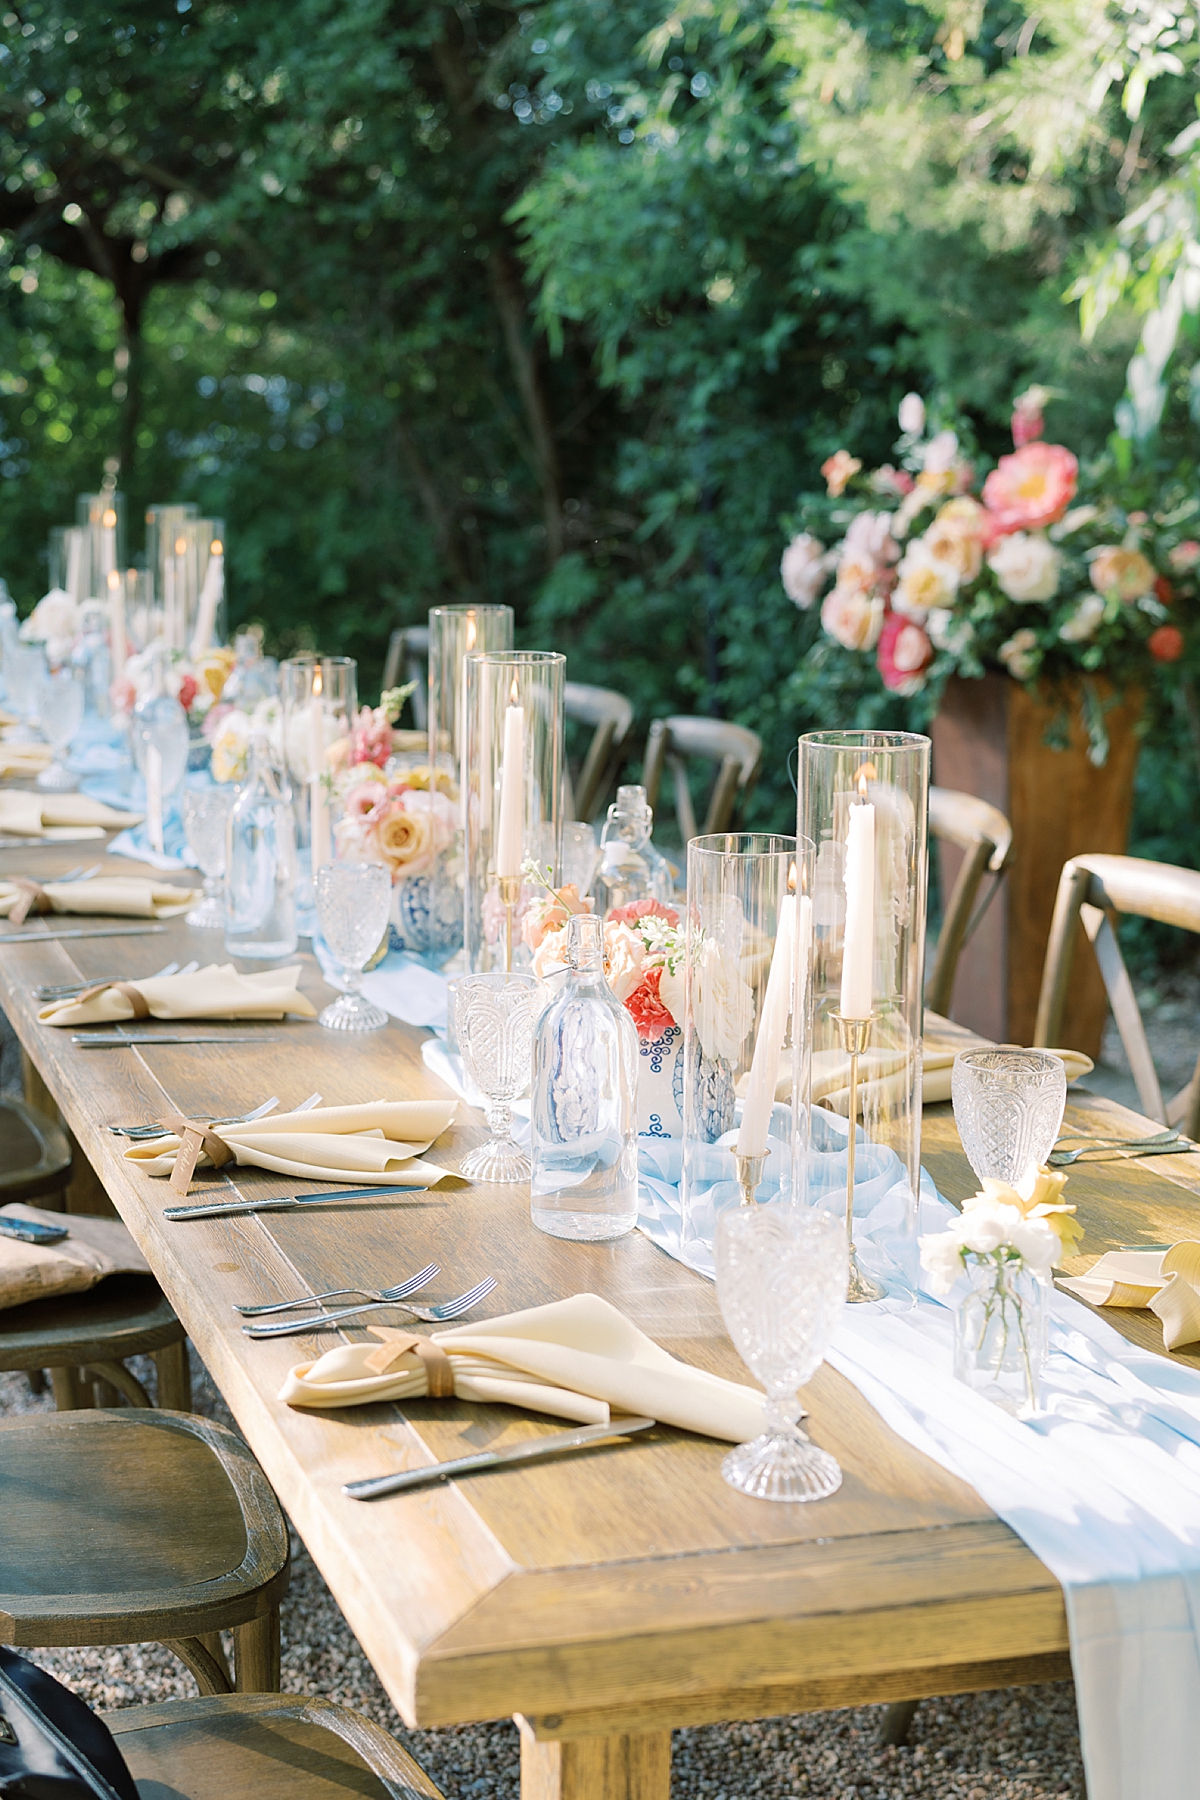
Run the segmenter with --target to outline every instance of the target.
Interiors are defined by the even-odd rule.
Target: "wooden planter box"
[[[1098,768],[1089,763],[1078,693],[1069,696],[1071,746],[1062,751],[1048,747],[1044,735],[1061,708],[1061,697],[1034,700],[1017,682],[996,673],[979,680],[951,678],[932,729],[934,782],[968,792],[996,805],[1010,820],[1014,833],[1008,873],[959,962],[951,1010],[953,1019],[998,1042],[1031,1043],[1044,959],[1060,872],[1067,858],[1089,852],[1122,853],[1126,850],[1139,741],[1140,696],[1130,691],[1105,714],[1111,745],[1106,763]],[[1097,1058],[1108,1004],[1094,956],[1085,950],[1075,958],[1062,1043]],[[939,843],[942,892],[948,894],[958,871],[962,852]]]

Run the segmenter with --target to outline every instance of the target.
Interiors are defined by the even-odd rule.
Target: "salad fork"
[[[141,1141],[171,1135],[169,1129],[156,1122],[149,1122],[143,1125],[123,1126],[116,1125],[107,1127],[110,1133]],[[206,1121],[214,1125],[247,1123],[264,1116],[279,1105],[278,1097],[271,1097],[257,1108],[244,1114]],[[305,1110],[312,1102],[305,1102],[305,1107],[296,1110]]]
[[[379,1291],[358,1287],[330,1291],[275,1303],[246,1305],[234,1303],[233,1310],[246,1317],[256,1317],[280,1313],[317,1305],[349,1295],[362,1295],[372,1302],[380,1304],[394,1303],[417,1291],[440,1273],[440,1265],[431,1264],[417,1274],[389,1288]]]
[[[73,998],[93,987],[102,985],[106,978],[93,978],[85,982],[43,986],[35,989],[35,998],[44,1001],[55,1001]],[[149,976],[138,978],[142,980],[154,980],[176,975],[189,975],[196,972],[199,966],[198,962],[194,961],[181,967],[176,963],[170,963],[160,970]],[[114,980],[123,980],[127,977],[115,977]]]
[[[408,1302],[375,1302],[300,1320],[290,1319],[258,1325],[251,1324],[242,1326],[244,1335],[257,1339],[309,1334],[333,1328],[343,1321],[380,1308],[397,1307],[426,1323],[447,1323],[468,1311],[493,1291],[497,1284],[496,1278],[488,1277],[463,1294],[449,1301],[428,1307],[420,1307]]]

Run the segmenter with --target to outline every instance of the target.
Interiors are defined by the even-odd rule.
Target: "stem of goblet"
[[[224,880],[219,876],[206,874],[203,879],[203,891],[206,898],[215,899],[221,895]]]
[[[772,1435],[803,1436],[798,1423],[802,1410],[795,1392],[769,1394],[766,1404],[765,1413],[768,1429]]]
[[[509,1103],[489,1098],[487,1112],[488,1127],[493,1139],[504,1142],[510,1141],[512,1132],[512,1115]]]
[[[343,969],[345,984],[345,990],[348,995],[355,998],[359,997],[364,977],[364,971],[360,968],[353,968],[344,964]]]

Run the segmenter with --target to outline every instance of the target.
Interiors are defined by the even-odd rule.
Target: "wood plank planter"
[[[967,791],[995,805],[1010,819],[1014,836],[1009,872],[959,962],[951,1011],[952,1018],[995,1041],[1028,1044],[1032,1039],[1043,963],[1060,872],[1067,858],[1089,852],[1122,853],[1126,850],[1139,743],[1140,695],[1129,690],[1104,715],[1111,743],[1106,763],[1098,768],[1089,763],[1078,690],[1067,693],[1071,744],[1064,750],[1051,749],[1044,738],[1062,707],[1062,691],[1035,698],[1011,678],[992,672],[981,680],[951,678],[932,728],[934,780],[938,785]],[[1108,1005],[1095,959],[1085,952],[1075,958],[1062,1043],[1097,1058]],[[947,896],[958,871],[962,852],[939,844],[942,890]],[[1097,681],[1103,698],[1111,697],[1112,688]]]

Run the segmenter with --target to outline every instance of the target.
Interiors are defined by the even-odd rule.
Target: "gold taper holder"
[[[742,1155],[731,1145],[731,1152],[734,1158],[737,1179],[741,1192],[741,1205],[746,1206],[756,1204],[756,1191],[760,1182],[767,1159],[767,1153],[755,1155]]]
[[[843,1048],[849,1059],[849,1100],[848,1111],[846,1228],[849,1257],[848,1303],[872,1302],[886,1297],[886,1289],[863,1272],[858,1264],[853,1232],[853,1212],[856,1166],[856,1145],[858,1102],[858,1060],[868,1046],[874,1015],[862,1019],[845,1017],[838,1012],[834,1016]]]
[[[521,881],[520,876],[503,876],[497,878],[500,897],[505,910],[505,932],[504,969],[505,973],[512,973],[514,914],[520,897]]]

